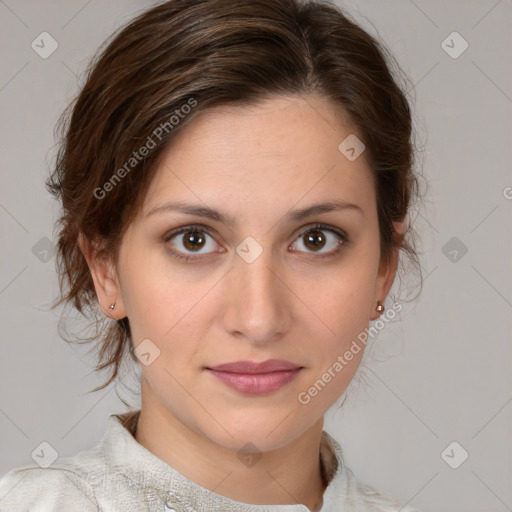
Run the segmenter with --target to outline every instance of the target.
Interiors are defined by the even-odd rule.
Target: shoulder
[[[352,494],[354,509],[358,511],[371,512],[420,512],[408,505],[403,503],[386,493],[380,491],[371,486],[367,485],[355,480],[350,470],[347,467],[346,469],[349,474],[349,490],[350,488],[349,496]]]
[[[116,506],[123,500],[131,502],[134,495],[131,487],[131,481],[127,482],[123,475],[126,466],[125,462],[137,457],[133,453],[134,440],[130,443],[131,435],[115,414],[110,416],[105,434],[92,448],[80,451],[71,456],[59,457],[47,467],[31,464],[14,468],[0,478],[0,512],[68,512],[72,511],[95,512],[102,510],[124,510]]]
[[[359,481],[355,478],[353,473],[345,464],[342,448],[336,440],[324,431],[322,441],[321,450],[322,458],[326,467],[330,482],[324,494],[324,507],[321,512],[333,512],[341,509],[353,512],[420,512],[406,504],[401,503],[393,497]]]
[[[62,512],[72,510],[78,510],[87,512],[98,511],[93,489],[80,473],[64,467],[53,467],[43,468],[36,466],[24,466],[10,470],[0,480],[0,512],[28,512],[37,510],[39,512]]]
[[[35,463],[15,468],[6,473],[0,480],[0,512],[68,512],[72,510],[78,510],[86,512],[97,512],[99,508],[95,490],[100,489],[106,478],[106,467],[101,442],[92,449],[81,451],[70,457],[59,457],[48,467],[41,467]]]

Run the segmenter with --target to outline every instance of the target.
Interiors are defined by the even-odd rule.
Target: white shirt
[[[301,504],[281,505],[254,505],[234,501],[200,486],[184,476],[139,444],[134,437],[135,429],[140,410],[109,417],[105,434],[93,449],[81,451],[72,457],[59,458],[47,468],[42,468],[34,464],[12,469],[0,481],[0,512],[204,512],[310,512],[306,506]],[[402,508],[399,503],[369,487],[357,483],[351,471],[344,465],[341,447],[325,430],[322,435],[320,457],[328,484],[324,492],[321,512],[418,512],[407,506]]]

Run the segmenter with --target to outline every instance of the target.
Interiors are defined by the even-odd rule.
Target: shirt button
[[[164,512],[181,512],[179,509],[175,508],[175,505],[170,503],[171,502],[167,501],[165,502],[164,503]]]

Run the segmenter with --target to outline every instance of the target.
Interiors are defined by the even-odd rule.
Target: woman
[[[384,313],[384,302],[395,279],[400,251],[417,261],[406,217],[416,189],[410,106],[391,73],[380,45],[332,4],[294,0],[172,0],[148,10],[119,32],[92,64],[86,81],[71,109],[55,169],[47,185],[63,206],[58,243],[58,259],[63,303],[71,304],[98,323],[99,369],[112,369],[105,387],[117,377],[123,357],[128,354],[141,367],[141,409],[109,418],[106,434],[95,449],[57,460],[48,467],[28,466],[10,471],[0,483],[0,510],[353,511],[413,510],[357,481],[344,463],[340,445],[323,430],[323,416],[345,391],[363,356],[368,324]],[[105,322],[94,317],[101,310]]]

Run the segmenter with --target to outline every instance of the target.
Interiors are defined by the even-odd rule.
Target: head
[[[335,364],[378,314],[376,304],[385,300],[393,284],[402,254],[416,260],[407,216],[418,182],[413,169],[412,123],[408,101],[389,69],[390,58],[376,41],[336,7],[326,3],[289,0],[203,1],[169,1],[144,13],[115,35],[93,62],[84,85],[63,124],[64,138],[48,188],[63,202],[57,250],[63,301],[73,305],[97,324],[98,370],[110,369],[110,377],[98,390],[114,381],[125,356],[142,368],[144,390],[149,400],[188,427],[220,445],[235,449],[249,439],[263,451],[279,447],[316,423],[345,390],[356,371],[365,348],[363,343],[339,372]],[[272,359],[286,360],[300,367],[291,381],[277,390],[251,396],[232,389],[212,375],[211,367],[240,360],[261,361]],[[312,399],[299,398],[327,372],[330,377]]]

